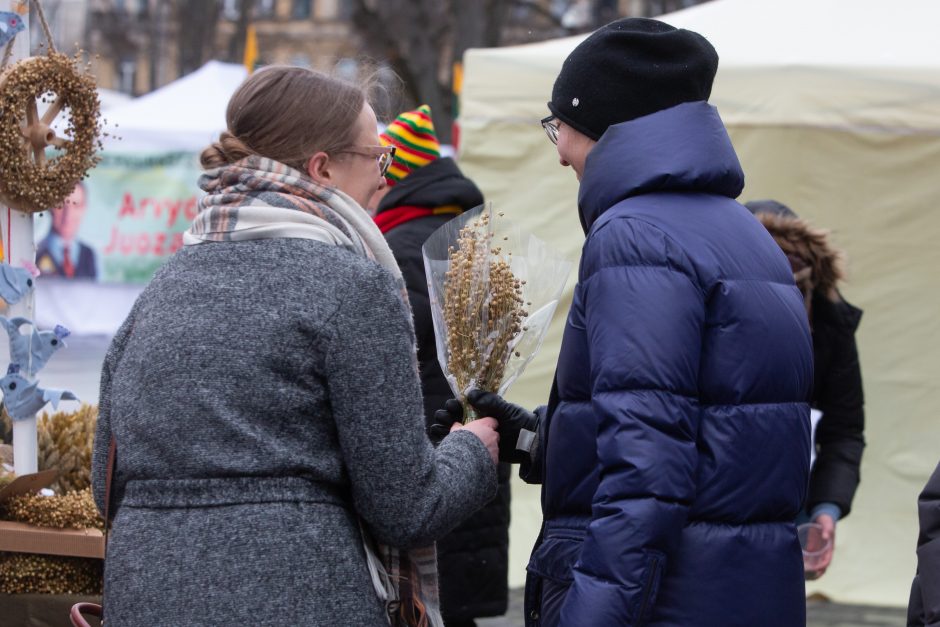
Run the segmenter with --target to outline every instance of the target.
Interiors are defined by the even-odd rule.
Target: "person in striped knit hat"
[[[440,157],[440,147],[432,121],[430,107],[425,104],[412,111],[402,113],[386,129],[379,138],[384,146],[395,145],[397,153],[386,175],[388,185],[393,186],[408,176],[411,172],[429,164]]]
[[[435,230],[457,215],[483,203],[483,195],[473,181],[463,175],[453,159],[442,156],[428,105],[398,115],[380,136],[381,144],[396,147],[394,160],[386,174],[386,187],[375,194],[370,203],[377,224],[384,235],[401,269],[413,311],[426,419],[429,426],[433,423],[433,414],[453,395],[439,365],[421,247]],[[499,464],[499,487],[497,497],[437,543],[441,609],[446,627],[472,627],[476,618],[506,614],[508,602],[508,560],[509,488],[510,470],[508,464]]]

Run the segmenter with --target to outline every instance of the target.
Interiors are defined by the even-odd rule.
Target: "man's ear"
[[[311,157],[308,162],[306,171],[311,178],[318,183],[324,184],[328,185],[332,183],[334,175],[332,165],[333,165],[328,154],[324,152],[318,152]]]

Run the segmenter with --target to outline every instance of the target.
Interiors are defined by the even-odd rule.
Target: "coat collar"
[[[715,108],[704,101],[683,104],[610,127],[588,155],[579,191],[579,215],[585,233],[606,210],[624,199],[645,193],[682,191],[709,193],[736,198],[743,189],[744,175],[725,128]]]
[[[464,176],[452,158],[440,158],[412,172],[389,191],[379,204],[378,214],[404,205],[433,208],[440,206],[459,205],[464,211],[484,203],[484,198],[478,187],[469,179]]]

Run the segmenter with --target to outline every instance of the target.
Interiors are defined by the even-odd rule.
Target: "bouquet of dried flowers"
[[[464,213],[437,230],[422,246],[439,360],[454,394],[463,402],[468,422],[476,417],[465,401],[467,392],[475,388],[504,394],[535,355],[543,340],[572,265],[540,240],[519,230],[488,204]]]

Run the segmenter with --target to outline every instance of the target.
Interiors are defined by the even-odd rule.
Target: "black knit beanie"
[[[624,18],[608,24],[592,34],[574,49],[566,59],[554,84],[549,109],[558,119],[594,140],[599,139],[609,126],[634,119],[687,102],[708,100],[718,65],[718,54],[705,38],[695,32],[675,28],[660,21],[643,18]]]

